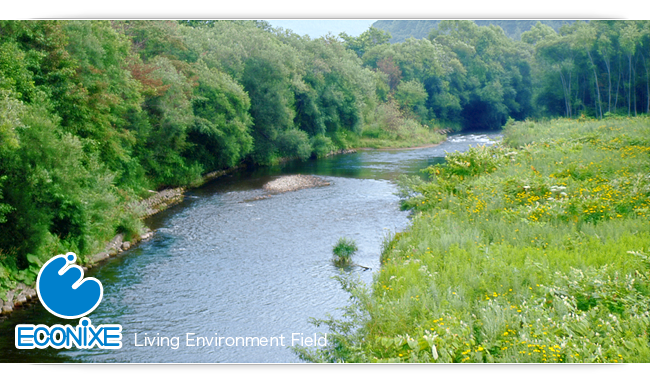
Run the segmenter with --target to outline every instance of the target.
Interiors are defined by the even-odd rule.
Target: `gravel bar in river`
[[[278,178],[264,185],[263,188],[267,191],[274,193],[280,193],[314,187],[331,185],[330,183],[318,177],[310,175],[291,175]]]

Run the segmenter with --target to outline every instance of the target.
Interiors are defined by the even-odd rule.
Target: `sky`
[[[369,28],[377,20],[361,19],[352,20],[342,19],[298,20],[289,20],[271,19],[267,21],[274,27],[281,27],[285,29],[290,29],[294,32],[300,35],[308,35],[313,39],[323,36],[330,32],[335,35],[344,32],[352,36],[358,36]]]

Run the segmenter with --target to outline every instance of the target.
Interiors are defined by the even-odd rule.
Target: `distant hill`
[[[371,26],[390,32],[392,36],[391,43],[402,42],[409,37],[413,37],[417,39],[427,38],[430,30],[438,26],[440,20],[378,20]],[[551,27],[557,32],[562,25],[574,23],[574,20],[473,20],[477,25],[481,26],[496,25],[500,26],[509,37],[516,40],[520,39],[522,33],[528,30],[539,21]]]
[[[274,27],[281,27],[285,29],[290,29],[295,33],[302,35],[309,35],[313,40],[326,35],[329,31],[336,36],[343,31],[352,36],[358,36],[369,28],[375,20],[337,20],[333,19],[313,20],[301,20],[291,19],[287,20],[277,19],[266,20]]]

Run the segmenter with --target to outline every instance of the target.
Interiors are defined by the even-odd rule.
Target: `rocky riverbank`
[[[150,191],[156,193],[148,198],[138,202],[133,203],[130,207],[138,212],[141,216],[144,219],[156,214],[166,209],[172,205],[179,203],[184,199],[185,188],[181,187],[178,188],[166,189],[159,192]]]
[[[154,194],[145,199],[130,204],[129,207],[137,212],[143,220],[162,211],[173,205],[183,201],[186,188],[180,187],[176,188],[166,189],[158,192],[154,191],[149,191]],[[117,234],[111,241],[107,243],[103,250],[87,258],[83,266],[84,271],[98,265],[111,257],[117,256],[134,247],[142,241],[148,240],[153,236],[154,232],[146,228],[142,235],[133,237],[130,241],[124,241],[124,234]],[[36,289],[19,282],[17,286],[6,294],[7,301],[0,299],[0,315],[4,317],[9,314],[16,308],[23,306],[31,301],[38,301]],[[228,170],[216,171],[204,175],[202,181],[195,186],[199,186],[209,181],[241,168],[241,165]]]
[[[146,229],[142,235],[134,238],[129,241],[124,241],[124,234],[119,234],[112,239],[105,247],[103,251],[92,256],[82,267],[85,271],[97,265],[108,258],[116,256],[135,246],[140,242],[149,239],[153,236],[153,231]],[[6,315],[11,313],[15,308],[20,307],[33,300],[37,302],[38,298],[36,289],[19,282],[15,289],[6,293],[6,301],[0,299],[0,315]]]
[[[37,294],[35,290],[21,283],[19,283],[17,287],[6,294],[7,301],[0,299],[0,314],[4,315],[12,312],[15,307],[19,307],[33,299],[38,299]]]
[[[133,203],[128,206],[137,212],[141,218],[145,219],[183,201],[186,187],[180,187],[162,190],[157,192],[150,189],[152,196]],[[153,237],[154,231],[146,229],[141,236],[136,236],[126,241],[123,234],[116,235],[111,241],[107,243],[103,250],[86,259],[82,265],[85,271],[100,264],[109,258],[117,256],[134,247],[139,243]],[[271,193],[257,198],[261,199],[268,198],[272,194],[276,194],[314,187],[331,185],[330,183],[320,178],[309,175],[292,175],[278,178],[264,185],[264,190]],[[31,301],[38,301],[37,293],[35,289],[20,282],[16,287],[6,294],[7,301],[0,299],[0,316],[4,317],[12,312],[15,308],[23,306]],[[241,165],[227,170],[215,171],[204,175],[200,183],[195,184],[195,187],[242,168]],[[356,153],[356,149],[343,149],[330,152],[327,156],[342,154]]]
[[[325,155],[325,157],[334,156],[332,155],[346,154],[355,153],[358,151],[355,149],[341,149],[339,150],[331,151],[331,152]]]
[[[449,128],[445,129],[442,129],[434,131],[442,135],[445,135],[453,132],[453,129]]]

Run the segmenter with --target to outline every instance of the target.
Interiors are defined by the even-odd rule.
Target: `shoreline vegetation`
[[[33,285],[41,265],[54,255],[73,251],[84,266],[120,233],[125,244],[143,233],[142,215],[154,204],[131,207],[154,194],[174,200],[180,196],[175,189],[200,186],[206,173],[217,173],[244,165],[274,165],[296,157],[304,160],[325,157],[335,151],[368,148],[400,148],[435,144],[444,140],[442,130],[498,130],[509,121],[560,117],[607,120],[650,113],[650,45],[650,21],[579,21],[554,28],[538,22],[514,41],[497,25],[480,26],[470,20],[442,20],[423,38],[390,44],[391,34],[373,27],[355,38],[344,33],[312,39],[258,20],[0,20],[0,300],[19,283]]]
[[[218,173],[246,165],[275,165],[296,158],[304,160],[353,151],[357,147],[403,147],[443,141],[440,130],[459,125],[458,120],[440,119],[426,109],[427,92],[411,76],[423,74],[397,75],[390,84],[385,72],[366,65],[344,39],[313,39],[272,27],[263,21],[234,21],[68,20],[0,21],[0,241],[0,297],[9,309],[14,302],[6,296],[20,284],[33,285],[41,265],[54,255],[71,251],[77,254],[78,264],[85,266],[107,253],[106,246],[118,235],[131,244],[143,231],[142,217],[155,213],[157,207],[180,200],[184,188],[200,186],[206,173]],[[366,46],[387,45],[386,36]],[[408,85],[396,87],[403,76]]]
[[[341,276],[340,281],[351,297],[342,317],[314,321],[316,325],[329,327],[329,346],[321,350],[297,350],[302,359],[314,362],[424,362],[469,363],[495,362],[518,363],[610,363],[650,362],[650,117],[585,120],[558,119],[538,122],[512,122],[505,125],[503,142],[492,147],[475,147],[464,153],[449,153],[445,164],[428,167],[429,181],[416,178],[402,180],[403,207],[414,210],[410,228],[387,238],[381,256],[381,268],[369,288],[359,280]]]
[[[144,226],[141,230],[130,234],[126,240],[124,233],[118,233],[107,243],[101,251],[84,258],[82,267],[86,273],[89,269],[102,263],[108,259],[123,253],[128,250],[135,247],[141,242],[152,238],[155,232]],[[185,186],[163,190],[159,192],[151,191],[152,195],[137,202],[133,202],[127,206],[138,212],[142,221],[184,200]],[[31,301],[38,302],[38,297],[33,283],[28,284],[14,281],[15,285],[8,289],[0,289],[0,320],[13,312],[16,308],[25,306]],[[232,171],[233,170],[208,173],[203,178],[203,183],[213,180]],[[237,166],[234,170],[241,168]]]
[[[156,207],[180,200],[184,188],[199,186],[212,174],[252,165],[274,165],[297,158],[304,160],[353,151],[357,147],[369,146],[402,147],[442,141],[439,131],[457,123],[433,118],[422,106],[428,95],[414,82],[400,90],[389,85],[386,75],[365,65],[344,40],[309,39],[283,30],[275,30],[262,21],[59,21],[0,21],[0,232],[0,298],[10,306],[14,302],[6,297],[19,283],[32,285],[41,265],[54,255],[75,251],[80,265],[87,266],[118,235],[130,242],[143,232],[142,217],[156,212]],[[367,46],[386,44],[385,37]]]
[[[130,233],[127,239],[124,233],[118,233],[107,243],[101,251],[90,255],[90,258],[84,257],[84,263],[82,267],[85,271],[102,263],[112,257],[118,256],[135,247],[141,242],[151,239],[156,232],[144,227],[140,230]],[[130,203],[128,207],[136,212],[141,220],[146,219],[177,204],[181,203],[184,199],[184,194],[188,187],[177,187],[162,190],[158,192],[149,190],[150,196],[139,201]],[[0,321],[8,316],[17,308],[26,306],[29,302],[39,302],[35,288],[22,282],[14,281],[14,285],[4,289],[0,288]],[[315,187],[331,185],[330,183],[314,176],[308,175],[294,175],[290,176],[283,176],[268,183],[263,188],[270,193],[253,200],[265,199],[275,194]],[[204,175],[201,181],[195,183],[188,188],[196,188],[227,174],[244,169],[246,165],[239,165],[227,170],[215,171]],[[323,157],[329,157],[334,155],[356,153],[358,149],[352,148],[348,149],[333,150]],[[300,159],[300,157],[286,157],[279,161],[277,165],[283,164],[289,161]],[[411,149],[425,148],[430,146],[418,146]],[[365,150],[382,149],[380,148],[361,148]],[[408,148],[383,148],[387,149],[410,149]],[[431,146],[439,145],[440,142]]]

